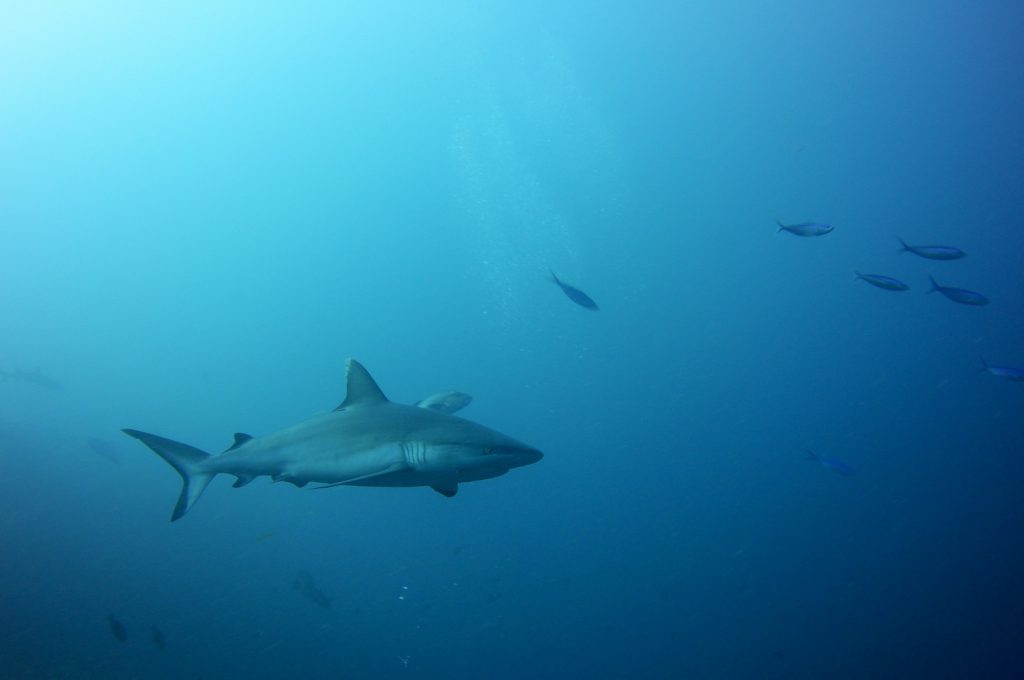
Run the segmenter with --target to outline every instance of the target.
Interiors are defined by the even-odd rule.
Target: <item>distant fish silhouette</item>
[[[813,237],[825,235],[832,232],[834,228],[832,225],[811,222],[789,225],[785,225],[777,219],[778,231],[785,231],[801,237]]]
[[[166,645],[164,633],[156,627],[152,625],[151,630],[151,638],[154,645],[160,650],[164,650]]]
[[[34,385],[41,388],[55,390],[60,388],[60,384],[48,376],[44,374],[37,368],[33,371],[26,371],[19,369],[12,371],[0,371],[0,383],[11,381],[21,382]]]
[[[319,589],[310,573],[305,571],[299,571],[293,583],[293,588],[299,591],[305,597],[313,602],[317,605],[324,608],[331,608],[331,600]]]
[[[111,632],[116,639],[121,642],[125,642],[127,639],[127,630],[125,626],[111,614],[108,614],[107,619]]]
[[[984,357],[978,355],[982,363],[982,367],[978,372],[987,372],[995,376],[1006,380],[1018,382],[1024,382],[1024,368],[1020,368],[1007,366],[995,366],[988,364]]]
[[[113,450],[112,446],[107,441],[94,437],[89,437],[87,440],[89,447],[94,453],[114,464],[120,464],[121,460]]]
[[[862,280],[876,287],[890,291],[905,291],[909,290],[909,286],[905,283],[897,279],[887,276],[872,274],[863,274],[855,272],[856,277],[855,280]]]
[[[853,467],[845,462],[837,459],[820,456],[809,450],[807,450],[810,459],[815,461],[824,467],[844,476],[848,476],[853,475],[855,471]]]
[[[902,247],[900,252],[910,252],[924,258],[934,260],[952,260],[966,257],[967,253],[958,248],[952,246],[936,245],[926,245],[912,246],[904,242],[901,238],[897,237]]]
[[[983,294],[970,290],[959,288],[942,286],[936,282],[934,278],[929,276],[932,287],[927,293],[939,292],[948,299],[958,303],[975,306],[981,306],[989,304],[990,300]]]
[[[597,303],[588,295],[574,286],[564,283],[555,275],[553,271],[549,270],[552,282],[559,286],[566,296],[575,303],[587,309],[595,311],[599,310]]]

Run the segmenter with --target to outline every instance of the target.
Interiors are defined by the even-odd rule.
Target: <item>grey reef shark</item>
[[[538,462],[544,455],[538,450],[501,433],[444,411],[451,403],[441,408],[399,404],[388,400],[367,370],[352,358],[347,363],[347,393],[344,402],[335,409],[258,438],[236,432],[232,446],[216,456],[186,444],[129,428],[123,432],[141,441],[174,468],[182,477],[182,489],[170,521],[178,520],[189,511],[215,476],[222,473],[237,477],[234,487],[242,487],[258,476],[270,476],[274,482],[288,482],[300,488],[315,482],[320,489],[343,485],[389,487],[426,486],[449,498],[457,493],[459,484],[502,476],[511,469]]]

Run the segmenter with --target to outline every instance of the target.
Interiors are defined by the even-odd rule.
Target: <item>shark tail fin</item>
[[[936,281],[933,276],[929,275],[929,280],[931,284],[931,288],[925,293],[930,293],[935,292],[940,290],[940,286]]]
[[[901,247],[898,252],[903,252],[910,251],[910,248],[901,237],[897,237],[898,240],[901,246]]]
[[[979,358],[981,362],[981,366],[977,372],[978,374],[990,371],[989,370],[989,364],[985,359],[983,355],[979,354]]]
[[[179,442],[148,433],[130,429],[123,429],[124,433],[139,440],[162,458],[181,475],[183,483],[181,492],[171,517],[172,522],[184,516],[200,497],[216,473],[204,469],[203,465],[210,456],[201,450]]]

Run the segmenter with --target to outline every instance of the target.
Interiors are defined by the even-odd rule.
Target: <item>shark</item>
[[[288,482],[300,488],[315,482],[318,489],[340,486],[411,487],[426,486],[449,498],[456,495],[460,483],[489,479],[506,474],[511,469],[537,463],[544,453],[511,437],[461,417],[432,408],[401,404],[389,401],[368,371],[357,360],[346,360],[346,398],[337,408],[260,437],[235,432],[233,444],[217,456],[174,440],[133,429],[123,429],[124,433],[142,442],[178,472],[182,479],[182,488],[170,521],[180,520],[196,503],[212,480],[220,473],[237,477],[233,486],[239,488],[264,475],[276,482]]]

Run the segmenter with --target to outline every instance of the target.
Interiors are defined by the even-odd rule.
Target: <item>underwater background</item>
[[[1006,678],[1024,675],[1024,384],[979,371],[983,364],[1024,367],[1024,6],[1011,2],[519,2],[77,3],[5,2],[0,15],[0,678]],[[390,399],[408,404],[446,388],[474,395],[464,416],[542,449],[544,460],[497,479],[466,484],[449,500],[426,488],[338,488],[317,492],[262,480],[237,491],[219,477],[185,519],[169,523],[180,480],[162,460],[118,430],[138,427],[218,453],[236,431],[264,435],[341,403],[346,356],[364,363]],[[901,251],[900,240],[961,247],[968,257],[941,262]],[[990,305],[968,306],[929,291],[929,278],[988,296]],[[578,306],[550,281],[550,270],[597,301],[599,312]],[[898,278],[911,290],[891,292],[854,279],[854,271]],[[802,239],[775,223],[828,223],[832,233]]]

